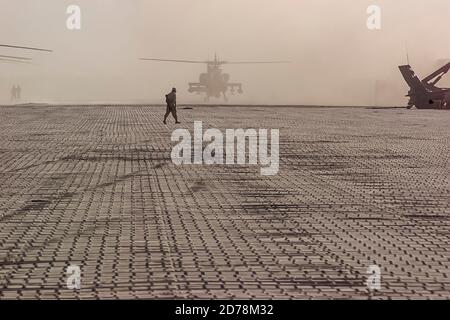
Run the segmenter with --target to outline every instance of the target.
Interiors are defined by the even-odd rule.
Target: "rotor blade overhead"
[[[224,64],[283,64],[292,63],[289,61],[238,61],[234,62],[222,61],[219,63]]]
[[[231,64],[281,64],[290,63],[290,61],[235,61],[237,62],[230,61],[208,60],[204,61],[192,60],[181,60],[169,59],[147,58],[140,58],[140,60],[150,61],[169,62],[181,63],[202,64],[214,64],[218,65]]]
[[[149,61],[169,62],[182,63],[188,63],[201,64],[205,64],[209,62],[207,61],[201,61],[183,60],[178,60],[164,59],[146,58],[140,58],[140,60]]]
[[[15,56],[1,55],[0,55],[0,58],[7,59],[11,59],[25,61],[29,61],[33,59],[29,58]]]
[[[30,62],[21,60],[15,60],[11,59],[3,58],[0,57],[0,62],[9,63],[27,64],[30,64]]]
[[[48,49],[44,49],[32,47],[27,47],[12,45],[0,44],[0,47],[2,47],[16,49],[20,49],[36,51],[50,52],[54,52],[53,51]]]

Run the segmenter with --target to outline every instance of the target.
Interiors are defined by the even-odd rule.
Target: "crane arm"
[[[435,86],[442,78],[442,77],[450,71],[450,63],[449,63],[444,66],[431,74],[422,80],[422,84],[423,83],[427,85]]]

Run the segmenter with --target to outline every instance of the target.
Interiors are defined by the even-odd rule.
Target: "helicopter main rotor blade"
[[[15,60],[11,59],[3,58],[0,57],[0,62],[9,63],[27,64],[31,64],[30,62],[21,60]]]
[[[33,59],[29,58],[15,56],[1,55],[0,55],[0,58],[7,59],[11,59],[25,61],[29,61]]]
[[[0,44],[0,47],[2,47],[16,49],[20,49],[36,51],[50,52],[54,52],[53,51],[48,49],[44,49],[32,47],[27,47],[12,45]]]
[[[179,60],[163,59],[145,58],[140,58],[140,60],[149,61],[169,62],[182,63],[186,63],[201,64],[205,64],[209,62],[205,61],[201,61],[183,60]]]
[[[221,64],[283,64],[292,63],[289,61],[246,61],[238,62],[240,61],[234,62],[222,61]]]

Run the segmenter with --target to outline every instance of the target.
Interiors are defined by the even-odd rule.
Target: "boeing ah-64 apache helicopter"
[[[400,71],[402,74],[410,89],[407,96],[410,98],[407,108],[409,109],[415,106],[419,109],[450,109],[450,88],[440,88],[436,86],[445,74],[449,72],[450,68],[450,63],[447,64],[423,79],[424,80],[420,80],[412,69],[410,65],[399,66]]]
[[[203,93],[206,95],[205,100],[207,101],[212,97],[218,98],[222,95],[225,101],[227,101],[226,93],[230,90],[232,94],[236,93],[243,94],[242,84],[240,83],[230,82],[230,75],[222,72],[222,66],[228,64],[264,64],[285,63],[289,63],[286,61],[264,61],[254,62],[250,61],[232,62],[220,60],[215,56],[214,60],[199,61],[185,60],[156,59],[154,58],[141,58],[140,60],[164,62],[184,63],[201,64],[206,64],[207,68],[206,73],[200,73],[199,82],[190,82],[188,91],[191,93],[195,93],[199,94]]]

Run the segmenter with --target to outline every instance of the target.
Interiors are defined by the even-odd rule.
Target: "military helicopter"
[[[410,88],[407,97],[411,98],[406,109],[410,109],[414,106],[419,109],[450,109],[450,88],[440,88],[435,85],[442,79],[442,77],[450,71],[450,63],[448,63],[422,80],[419,79],[409,64],[407,65],[399,66],[400,72]]]
[[[209,101],[210,97],[220,98],[222,94],[224,100],[228,101],[226,93],[230,90],[233,95],[236,91],[239,95],[243,93],[242,84],[240,83],[230,82],[230,75],[222,72],[222,66],[228,64],[264,64],[285,63],[289,63],[286,61],[271,61],[249,62],[244,61],[242,62],[232,62],[219,60],[215,54],[214,60],[199,61],[185,60],[155,59],[157,58],[142,58],[139,60],[165,62],[183,63],[200,64],[206,64],[207,68],[206,73],[200,73],[199,82],[193,82],[189,83],[189,88],[188,90],[190,93],[205,94],[205,101]]]

